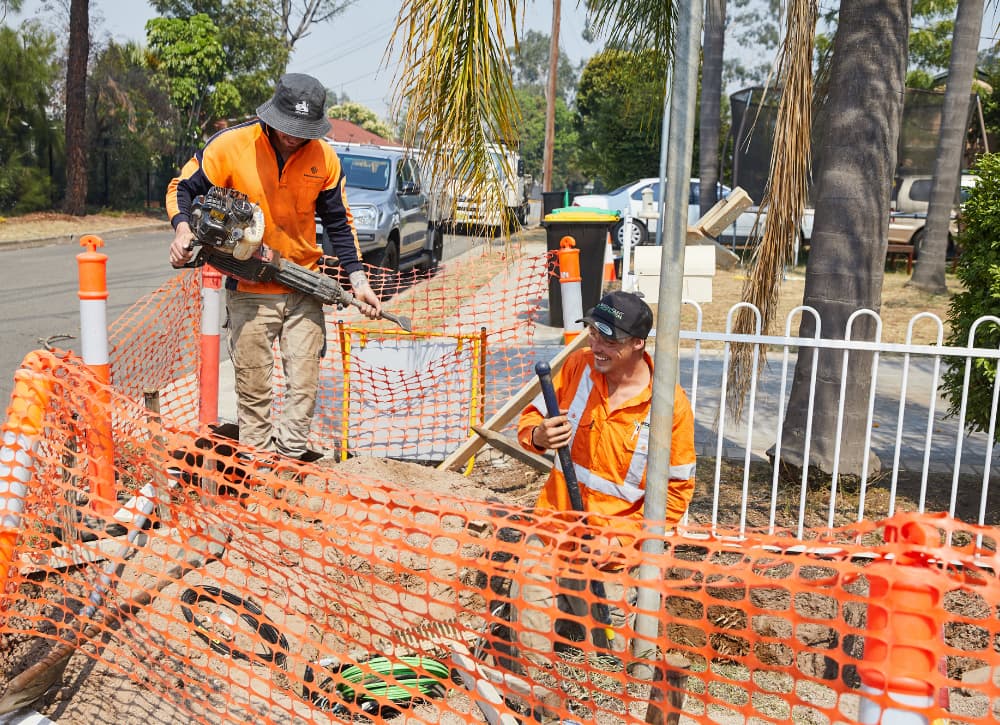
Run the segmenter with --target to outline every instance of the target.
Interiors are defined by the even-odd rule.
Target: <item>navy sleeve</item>
[[[172,181],[170,190],[175,196],[175,202],[178,210],[170,221],[175,230],[177,226],[182,221],[190,223],[190,213],[193,200],[200,195],[206,194],[212,185],[200,166],[202,152],[200,150],[180,174],[183,174]],[[191,164],[197,164],[196,169],[188,176],[182,176]]]
[[[316,202],[316,211],[330,241],[333,253],[337,256],[341,267],[347,274],[363,269],[360,248],[351,217],[345,202],[343,189],[345,181],[342,175],[340,182],[335,187],[322,191],[318,196]]]

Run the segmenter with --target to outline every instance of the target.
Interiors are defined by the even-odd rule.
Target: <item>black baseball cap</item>
[[[316,78],[305,74],[290,73],[282,76],[276,85],[273,97],[257,108],[257,116],[269,126],[281,132],[298,138],[317,139],[324,137],[332,126],[325,114],[326,89]]]
[[[583,322],[593,327],[602,335],[619,341],[631,337],[646,339],[651,331],[653,323],[652,310],[638,295],[622,291],[614,291],[604,296],[579,322]]]

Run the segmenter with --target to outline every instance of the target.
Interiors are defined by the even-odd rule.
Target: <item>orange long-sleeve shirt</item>
[[[344,188],[346,183],[337,154],[329,144],[320,140],[310,141],[294,152],[281,167],[262,121],[252,121],[220,131],[183,167],[179,176],[170,181],[166,196],[166,208],[174,228],[181,221],[189,221],[190,203],[197,195],[206,193],[211,185],[235,189],[247,195],[251,202],[259,204],[264,215],[264,242],[284,258],[313,270],[322,253],[316,243],[315,216],[319,215],[336,250],[341,267],[347,274],[362,268],[361,252]],[[239,290],[260,293],[286,293],[289,289],[275,282],[255,283],[239,281]]]
[[[649,427],[648,418],[652,400],[652,380],[645,390],[613,411],[608,406],[609,395],[605,376],[593,369],[593,352],[582,349],[569,356],[553,380],[560,410],[571,410],[581,384],[592,385],[584,405],[577,399],[577,407],[581,409],[578,422],[570,413],[571,424],[575,422],[575,435],[571,444],[571,456],[576,468],[585,510],[592,513],[629,517],[642,522]],[[666,524],[676,523],[686,511],[694,492],[695,480],[694,416],[688,398],[678,384],[675,395]],[[539,508],[565,510],[572,508],[564,477],[557,467],[550,474],[537,502]],[[532,430],[543,418],[543,403],[537,399],[522,412],[518,425],[518,440],[524,448],[537,452],[531,441]],[[652,372],[653,364],[647,353],[643,357]],[[641,472],[641,478],[635,474],[636,468]]]

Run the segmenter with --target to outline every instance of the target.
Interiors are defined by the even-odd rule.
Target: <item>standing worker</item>
[[[568,446],[588,523],[599,527],[615,516],[615,528],[631,527],[638,533],[642,527],[652,396],[653,362],[645,347],[653,322],[652,310],[638,295],[617,290],[606,295],[584,318],[591,347],[571,353],[553,381],[560,414],[546,418],[540,397],[522,412],[517,428],[520,445],[536,453]],[[520,640],[528,651],[547,652],[553,648],[552,639],[584,640],[584,627],[593,630],[595,644],[600,647],[624,648],[623,640],[611,645],[601,623],[594,623],[585,600],[565,592],[585,590],[587,584],[571,577],[560,578],[556,593],[547,578],[531,573],[529,563],[528,580],[520,594],[511,593],[524,607]],[[695,482],[694,415],[684,390],[676,385],[666,520],[667,529],[681,519],[692,498]],[[565,476],[554,466],[537,501],[537,509],[572,510]],[[553,625],[548,614],[553,605],[574,617],[574,621],[558,620]],[[526,545],[542,546],[540,538],[530,537]]]
[[[331,128],[325,113],[326,89],[316,78],[302,74],[286,74],[279,79],[272,98],[257,108],[258,119],[217,132],[169,184],[165,202],[175,233],[169,252],[171,265],[179,268],[193,258],[190,216],[193,200],[215,186],[238,190],[261,208],[264,218],[264,243],[290,261],[316,271],[322,253],[316,241],[315,216],[319,216],[343,270],[348,274],[353,293],[362,303],[361,312],[374,320],[382,307],[364,272],[355,227],[345,193],[345,179],[339,159],[332,147],[321,140]],[[307,444],[317,394],[320,356],[326,338],[322,303],[311,295],[293,290],[275,282],[255,283],[229,279],[227,303],[230,330],[229,350],[235,369],[240,442],[296,459],[309,455]],[[283,415],[274,426],[271,420],[273,358],[272,343],[278,339],[286,383]]]

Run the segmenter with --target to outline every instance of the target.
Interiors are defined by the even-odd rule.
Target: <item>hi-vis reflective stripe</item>
[[[670,480],[687,480],[693,477],[696,471],[696,463],[693,462],[689,464],[673,465],[669,466],[669,476]]]
[[[589,489],[598,492],[621,499],[628,502],[633,503],[643,498],[646,490],[627,483],[618,484],[598,476],[582,466],[574,464],[574,466],[578,481]]]

